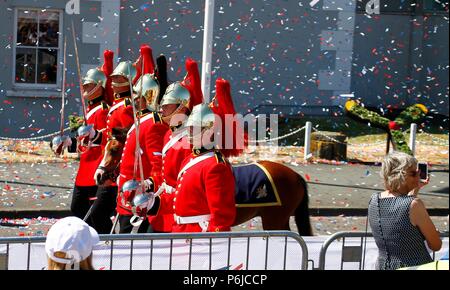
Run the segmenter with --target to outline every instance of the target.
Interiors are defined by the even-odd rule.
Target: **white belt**
[[[193,224],[198,223],[207,222],[211,219],[211,215],[210,214],[204,215],[195,216],[185,217],[181,217],[174,214],[174,218],[176,223],[180,225],[185,224]]]

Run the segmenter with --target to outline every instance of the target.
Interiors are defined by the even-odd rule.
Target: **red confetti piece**
[[[307,181],[310,181],[311,179],[311,177],[307,174],[305,174],[305,177]]]

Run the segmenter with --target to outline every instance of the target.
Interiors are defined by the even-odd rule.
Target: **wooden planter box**
[[[347,160],[347,136],[341,133],[333,132],[321,131],[323,132],[315,132],[311,134],[311,152],[314,157],[322,159],[330,160],[343,161]]]

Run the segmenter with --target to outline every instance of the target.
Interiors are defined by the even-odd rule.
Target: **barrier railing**
[[[368,248],[367,249],[368,240],[371,239],[370,243],[374,249],[370,249],[376,253],[378,250],[374,242],[372,233],[360,232],[339,232],[329,237],[323,244],[320,252],[318,270],[326,270],[326,257],[329,247],[338,240],[342,243],[341,250],[340,266],[339,270],[343,270],[344,263],[358,263],[359,270],[365,270]],[[441,238],[446,238],[448,243],[449,234],[446,232],[441,234]],[[436,257],[436,252],[433,252],[432,257],[434,260]],[[448,249],[443,246],[443,250]],[[346,239],[349,245],[346,245]],[[377,255],[373,256],[377,258]]]
[[[129,235],[100,235],[101,242],[96,246],[93,252],[93,260],[95,269],[126,270],[142,269],[177,270],[181,269],[188,270],[196,269],[213,270],[233,269],[254,270],[267,270],[271,269],[286,270],[292,269],[301,270],[307,270],[308,249],[305,242],[296,232],[280,231],[266,232],[234,232],[212,233],[151,234]],[[45,243],[45,237],[15,237],[13,238],[0,238],[0,269],[41,269],[46,266]]]
[[[94,268],[106,270],[153,270],[238,270],[308,270],[308,260],[312,266],[309,270],[323,270],[332,269],[344,270],[344,265],[352,264],[352,269],[364,270],[374,265],[377,257],[378,250],[373,240],[371,233],[359,232],[338,232],[314,247],[319,242],[308,237],[304,239],[294,232],[280,231],[269,232],[247,232],[158,234],[120,235],[100,235],[101,242],[96,246],[93,253]],[[0,238],[0,270],[9,269],[41,269],[46,266],[45,237],[15,237],[13,238]],[[440,234],[444,241],[440,254],[448,250],[448,232]],[[310,249],[314,253],[319,253],[318,260],[316,255],[310,256]],[[318,262],[318,268],[314,267],[314,260]],[[431,257],[436,260],[436,252]],[[308,241],[316,241],[311,244],[307,245]]]

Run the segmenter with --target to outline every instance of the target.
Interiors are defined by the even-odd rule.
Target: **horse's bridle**
[[[116,181],[120,173],[119,168],[120,170],[120,161],[118,161],[117,164],[112,170],[108,171],[107,167],[102,166],[98,166],[98,169],[102,170],[105,172],[102,174],[102,178],[103,179],[99,180],[104,182],[109,179],[113,181],[114,182]],[[123,142],[121,142],[118,138],[114,137],[112,137],[107,141],[115,140],[121,143],[125,143]]]
[[[116,181],[120,173],[119,174],[119,170],[120,162],[118,162],[116,166],[111,171],[107,171],[107,168],[103,166],[99,166],[98,169],[105,171],[104,172],[102,176],[102,180],[103,182],[109,179],[113,181],[114,182]]]

